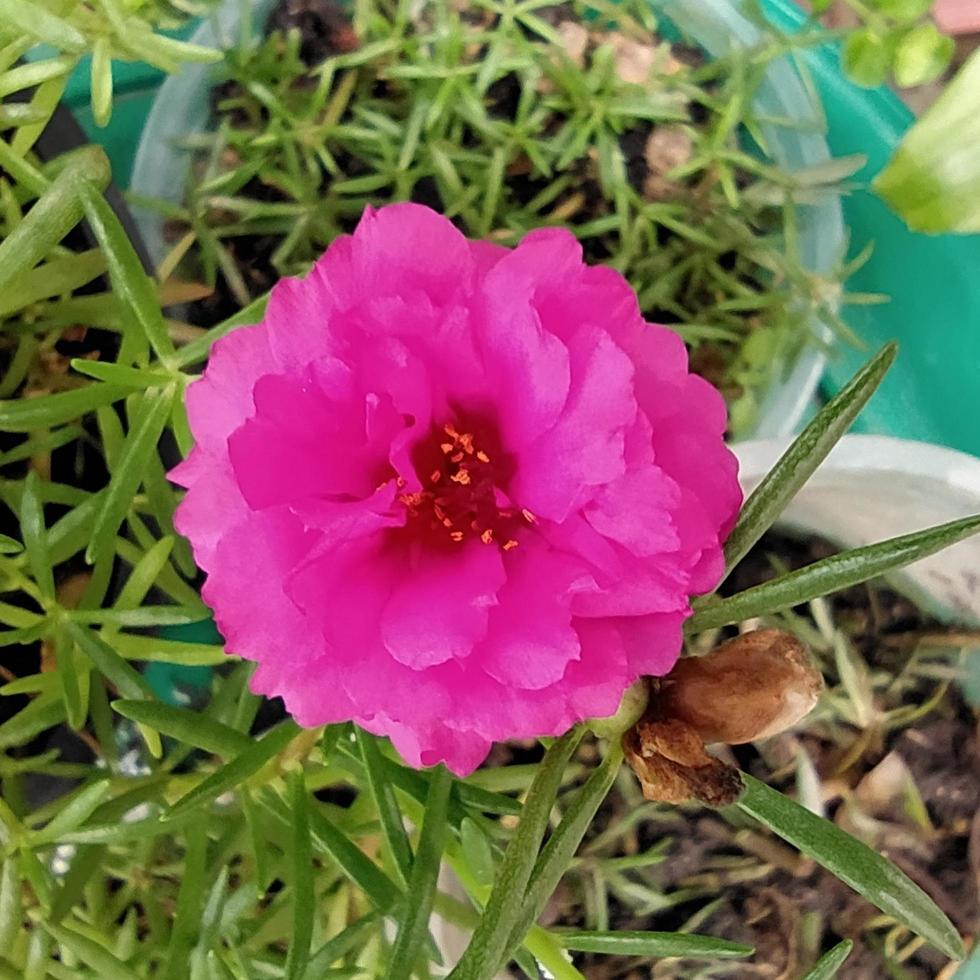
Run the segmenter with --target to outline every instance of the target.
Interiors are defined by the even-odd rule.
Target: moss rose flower
[[[389,737],[412,766],[444,763],[461,775],[479,765],[494,740],[562,733],[579,720],[613,713],[625,688],[640,675],[667,673],[677,659],[690,596],[713,588],[723,567],[720,544],[741,504],[734,458],[724,446],[725,406],[717,391],[689,371],[684,346],[674,332],[643,322],[634,293],[616,271],[584,265],[576,239],[562,229],[536,230],[512,250],[465,239],[448,220],[421,206],[402,204],[366,212],[354,235],[337,239],[305,279],[285,279],[273,290],[263,324],[235,331],[215,344],[206,373],[188,390],[187,405],[197,447],[171,476],[188,490],[177,518],[208,578],[203,591],[232,652],[257,662],[253,689],[282,699],[299,723],[310,726],[347,720]]]

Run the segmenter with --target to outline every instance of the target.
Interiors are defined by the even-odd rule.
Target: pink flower
[[[285,279],[274,288],[263,324],[235,331],[214,345],[209,367],[186,397],[196,448],[171,476],[188,490],[177,517],[208,577],[203,591],[232,652],[257,662],[254,690],[281,698],[299,723],[310,726],[349,720],[391,739],[410,765],[445,763],[459,775],[475,769],[495,740],[559,734],[579,720],[614,713],[624,689],[641,674],[665,674],[677,659],[690,596],[713,588],[723,567],[720,545],[741,503],[734,458],[722,444],[727,412],[718,392],[688,371],[685,348],[674,332],[643,322],[632,290],[616,271],[583,265],[580,246],[567,231],[533,231],[513,250],[465,239],[448,220],[421,206],[402,204],[366,212],[354,235],[337,239],[305,279]]]

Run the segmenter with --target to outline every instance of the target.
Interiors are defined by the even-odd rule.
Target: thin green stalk
[[[297,765],[288,776],[288,796],[292,821],[290,850],[292,878],[292,934],[287,955],[285,971],[286,980],[302,980],[309,960],[315,914],[316,899],[309,813],[309,799],[302,767]]]
[[[392,783],[384,777],[381,755],[374,736],[358,728],[357,737],[363,760],[369,788],[377,809],[382,831],[391,858],[393,869],[401,886],[405,885],[409,878],[412,866],[411,850]]]
[[[536,862],[521,909],[519,919],[510,935],[504,959],[523,941],[525,935],[541,914],[563,875],[567,871],[584,836],[614,783],[623,759],[623,750],[618,740],[609,745],[606,756],[579,791]]]
[[[840,553],[727,598],[704,604],[686,624],[687,631],[693,633],[739,622],[745,619],[777,612],[875,578],[931,555],[962,540],[980,532],[980,516],[974,516]]]
[[[460,961],[450,975],[451,980],[491,980],[509,947],[511,935],[518,923],[522,909],[519,897],[525,895],[564,772],[583,735],[581,729],[573,729],[550,746],[541,763],[537,775],[528,792],[517,830],[506,850],[481,921]]]
[[[445,767],[440,765],[432,772],[419,841],[413,863],[407,891],[410,900],[405,903],[387,974],[388,980],[409,980],[421,955],[428,933],[429,921],[436,893],[436,888],[448,826],[447,812],[453,777]]]

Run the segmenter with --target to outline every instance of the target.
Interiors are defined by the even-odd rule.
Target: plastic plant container
[[[859,418],[857,429],[944,445],[980,456],[980,414],[977,410],[980,372],[980,236],[932,236],[911,232],[874,193],[860,188],[842,199],[844,217],[854,255],[869,242],[875,243],[871,259],[849,280],[850,291],[880,293],[892,298],[887,304],[846,309],[844,318],[870,349],[892,339],[900,341],[901,354],[879,392]],[[854,179],[865,186],[884,166],[915,117],[888,88],[864,89],[851,82],[841,68],[839,44],[807,50],[803,58],[825,110],[829,146],[835,155],[864,154],[868,164]],[[843,386],[868,355],[839,343],[828,361],[824,384],[832,392]],[[805,14],[790,0],[765,0],[766,14],[780,29],[796,30],[805,22]]]
[[[857,547],[980,513],[980,459],[933,444],[882,436],[850,435],[844,437],[787,508],[777,525],[788,530],[818,536],[844,547]],[[943,621],[972,627],[980,625],[980,538],[973,537],[907,567],[894,576],[895,585],[923,608]],[[733,446],[741,463],[740,480],[747,491],[752,489],[787,449],[789,438],[741,442]]]
[[[164,82],[146,122],[133,167],[131,189],[138,194],[179,204],[186,183],[190,157],[179,146],[180,139],[208,127],[213,68],[190,64]],[[758,108],[765,115],[795,120],[793,128],[769,124],[764,130],[772,156],[783,168],[796,169],[823,163],[831,157],[821,130],[821,112],[789,60],[784,59],[772,65],[758,95]],[[729,0],[656,0],[653,6],[671,20],[679,30],[711,54],[722,56],[735,45],[751,47],[759,38],[759,29]],[[792,432],[803,416],[818,385],[826,358],[815,346],[806,347],[764,398],[754,436],[774,436]],[[826,272],[843,251],[844,235],[840,201],[834,199],[800,209],[800,236],[802,259],[816,272]],[[202,23],[190,40],[201,45],[230,47],[250,30],[241,20],[243,5],[239,0],[226,0],[213,17]],[[159,262],[166,253],[161,216],[139,208],[136,217],[154,260]],[[257,30],[264,21],[275,0],[252,0],[251,17]]]

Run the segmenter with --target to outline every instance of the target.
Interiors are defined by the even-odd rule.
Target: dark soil
[[[311,66],[316,65],[332,55],[355,49],[358,43],[347,12],[342,5],[331,0],[281,0],[272,11],[266,23],[266,32],[298,30],[302,39],[300,56],[305,63]]]
[[[699,909],[718,898],[718,905],[697,924],[696,931],[752,945],[758,951],[750,961],[717,966],[709,975],[736,978],[799,978],[812,965],[814,957],[849,937],[856,947],[837,977],[841,980],[923,980],[946,976],[947,959],[924,944],[898,962],[883,951],[888,930],[873,924],[879,912],[831,875],[761,831],[732,821],[732,815],[703,808],[659,808],[621,840],[619,851],[641,853],[669,836],[672,841],[666,860],[648,868],[637,879],[664,894],[694,888],[691,899],[658,914],[639,914],[610,891],[608,929],[675,930]],[[889,732],[866,730],[864,743],[856,746],[863,733],[837,722],[834,731],[814,723],[802,733],[779,735],[762,746],[763,755],[751,746],[737,747],[733,754],[740,767],[792,794],[795,752],[803,746],[822,780],[828,817],[860,836],[892,860],[936,901],[966,938],[980,930],[980,734],[977,714],[952,686],[936,708],[906,728]],[[877,585],[851,588],[832,600],[833,617],[874,671],[898,672],[908,656],[912,638],[921,633],[941,633],[944,629],[895,592]],[[828,545],[771,535],[747,558],[729,585],[738,590],[773,576],[771,556],[793,569],[834,551]],[[887,756],[905,763],[921,796],[933,828],[925,830],[909,818],[904,806],[867,776]],[[598,979],[695,976],[695,972],[676,961],[638,967],[636,959],[582,954],[575,963],[586,976]],[[585,877],[566,885],[553,910],[554,922],[595,928],[584,913]],[[591,834],[595,835],[628,815],[635,803],[614,791]],[[923,681],[920,688],[878,708],[924,702],[935,691],[935,682]],[[842,801],[849,796],[860,804],[853,810]],[[898,946],[903,949],[911,938],[906,932]]]

